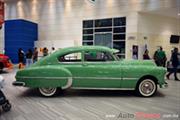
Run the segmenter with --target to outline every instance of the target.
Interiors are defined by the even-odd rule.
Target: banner
[[[0,28],[4,22],[4,1],[2,0],[0,0]]]

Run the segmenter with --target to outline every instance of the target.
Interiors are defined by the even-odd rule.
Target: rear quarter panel
[[[72,77],[71,73],[66,69],[62,67],[58,66],[51,65],[49,66],[32,67],[22,70],[18,71],[16,75],[16,80],[22,82],[24,82],[26,87],[30,87],[34,88],[39,87],[62,87],[67,85],[68,79],[70,77]]]

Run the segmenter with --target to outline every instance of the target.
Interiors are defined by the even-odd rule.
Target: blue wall
[[[34,45],[34,41],[38,40],[38,26],[37,24],[26,20],[21,19],[18,19],[14,20],[9,20],[5,21],[5,54],[8,55],[13,63],[18,63],[18,49],[21,48],[22,48],[25,53],[26,53],[28,49],[32,49],[33,51]]]

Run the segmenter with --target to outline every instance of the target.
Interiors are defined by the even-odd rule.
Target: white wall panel
[[[115,0],[99,0],[94,4],[90,2],[87,0],[36,0],[36,2],[31,1],[27,0],[21,1],[13,0],[15,1],[10,1],[6,3],[6,9],[7,7],[6,15],[6,19],[12,19],[21,18],[30,20],[38,23],[39,25],[39,42],[41,42],[40,46],[41,44],[43,47],[43,43],[47,45],[44,41],[50,41],[54,40],[57,41],[57,40],[65,42],[66,40],[75,42],[77,44],[81,44],[82,36],[82,21],[85,19],[93,19],[106,18],[126,16],[134,9],[128,9],[130,8],[126,1],[122,0],[123,1]],[[135,28],[133,23],[131,30]],[[134,5],[129,5],[132,6]]]
[[[70,40],[56,40],[46,41],[48,40],[44,41],[46,40],[40,40],[42,41],[35,42],[35,45],[39,48],[41,48],[46,47],[50,50],[52,46],[56,48],[56,49],[60,48],[69,47],[75,46],[75,45],[74,41]]]
[[[154,53],[157,48],[157,46],[162,46],[166,52],[168,58],[169,60],[171,55],[171,51],[174,47],[178,47],[180,50],[180,43],[176,44],[170,44],[170,37],[172,34],[179,35],[180,35],[180,19],[173,18],[169,17],[160,16],[151,14],[144,13],[140,13],[139,15],[138,22],[138,38],[140,42],[141,40],[140,45],[142,46],[146,43],[150,52],[150,56],[152,57]],[[144,37],[147,37],[147,40],[144,40]]]
[[[138,16],[137,11],[143,11],[156,10],[160,8],[170,8],[176,6],[176,0],[98,0],[94,3],[89,2],[89,0],[21,0],[7,0],[6,5],[6,19],[19,19],[17,18],[26,19],[38,23],[39,27],[39,42],[36,43],[39,47],[52,46],[51,42],[56,43],[56,47],[62,47],[74,45],[81,45],[82,41],[82,21],[86,19],[97,19],[117,17],[122,17],[127,16],[127,36],[133,36],[137,37],[137,32],[138,30],[137,26],[138,20]],[[129,49],[126,52],[130,58],[129,50],[132,44],[136,44],[139,42],[135,41],[127,41],[126,47]],[[156,31],[151,26],[150,31]],[[160,27],[163,25],[160,25],[159,28],[164,30],[164,27]],[[139,28],[140,32],[143,28]]]

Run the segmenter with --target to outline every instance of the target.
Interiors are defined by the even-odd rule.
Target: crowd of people
[[[28,67],[32,64],[38,61],[38,56],[39,58],[38,54],[39,54],[37,47],[35,47],[33,51],[31,49],[27,49],[29,50],[25,53],[22,48],[19,48],[18,53],[18,59],[19,65],[19,69],[23,67],[25,63],[26,67]],[[48,55],[49,54],[49,50],[45,47],[42,49],[40,49],[40,52],[42,52],[42,57],[44,57]],[[52,49],[50,53],[50,54],[54,52],[55,50],[55,49],[53,46]]]
[[[178,54],[178,48],[174,48],[172,51],[170,61],[172,64],[172,68],[166,76],[168,80],[170,76],[170,75],[174,73],[174,76],[175,80],[179,80],[177,76],[177,72],[178,68],[177,70],[179,63],[180,65],[179,61],[180,63],[178,56],[179,52]],[[165,51],[164,52],[162,47],[160,47],[160,48],[156,50],[153,56],[154,61],[158,67],[159,66],[166,67],[167,59]],[[143,57],[144,60],[148,60],[151,59],[149,55],[149,52],[147,48],[144,52]]]

